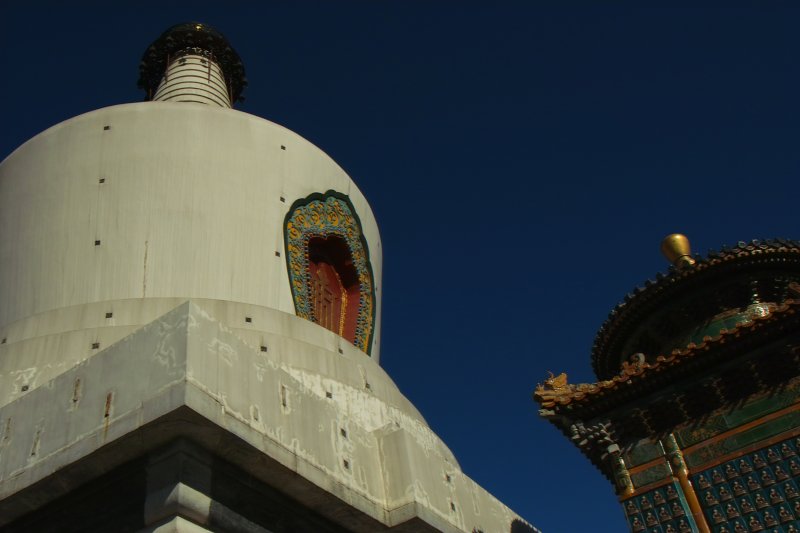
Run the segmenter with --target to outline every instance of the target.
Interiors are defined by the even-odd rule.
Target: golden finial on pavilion
[[[684,234],[675,233],[667,236],[662,240],[661,247],[661,251],[665,256],[674,266],[680,270],[694,265],[696,262],[691,256],[690,244],[688,239]]]

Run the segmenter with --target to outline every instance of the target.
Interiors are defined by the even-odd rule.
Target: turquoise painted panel
[[[638,488],[671,477],[671,471],[666,463],[661,463],[640,472],[631,475],[631,480],[635,488]]]
[[[627,467],[630,468],[634,466],[640,465],[664,455],[663,449],[659,443],[648,440],[641,440],[634,445],[631,449],[624,454],[623,458]]]

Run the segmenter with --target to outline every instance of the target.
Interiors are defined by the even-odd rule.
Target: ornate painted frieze
[[[715,461],[719,457],[739,453],[743,450],[758,446],[760,442],[773,438],[800,427],[800,410],[790,410],[784,414],[751,427],[743,426],[726,437],[719,437],[710,439],[697,445],[686,456],[686,461],[690,469],[696,471]]]
[[[641,487],[649,485],[670,477],[672,473],[669,466],[665,463],[658,463],[650,467],[632,474],[631,477],[632,482],[635,487]]]
[[[777,390],[767,390],[756,395],[733,410],[728,409],[717,412],[703,420],[702,424],[695,424],[678,430],[674,433],[679,444],[684,449],[743,425],[759,419],[766,415],[782,410],[800,401],[800,379],[793,379]],[[786,429],[776,429],[777,433]],[[763,434],[758,439],[764,438]]]
[[[375,316],[374,282],[367,244],[354,208],[347,196],[330,190],[324,194],[316,193],[293,204],[286,217],[284,226],[286,255],[290,285],[297,315],[320,324],[344,337],[367,354],[371,353]]]

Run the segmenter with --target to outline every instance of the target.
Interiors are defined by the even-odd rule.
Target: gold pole
[[[688,476],[688,471],[681,451],[673,434],[671,432],[666,438],[661,441],[663,447],[665,451],[670,467],[677,478],[693,516],[700,533],[711,533],[710,527],[707,523],[695,491]]]

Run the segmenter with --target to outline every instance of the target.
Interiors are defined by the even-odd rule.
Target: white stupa
[[[286,128],[231,108],[246,84],[241,60],[222,35],[205,25],[193,23],[172,27],[150,46],[142,59],[140,83],[149,101],[99,109],[55,125],[19,147],[0,166],[0,527],[4,531],[364,531],[531,532],[533,528],[463,473],[453,455],[379,365],[382,284],[381,239],[371,208],[350,177],[322,151]]]

